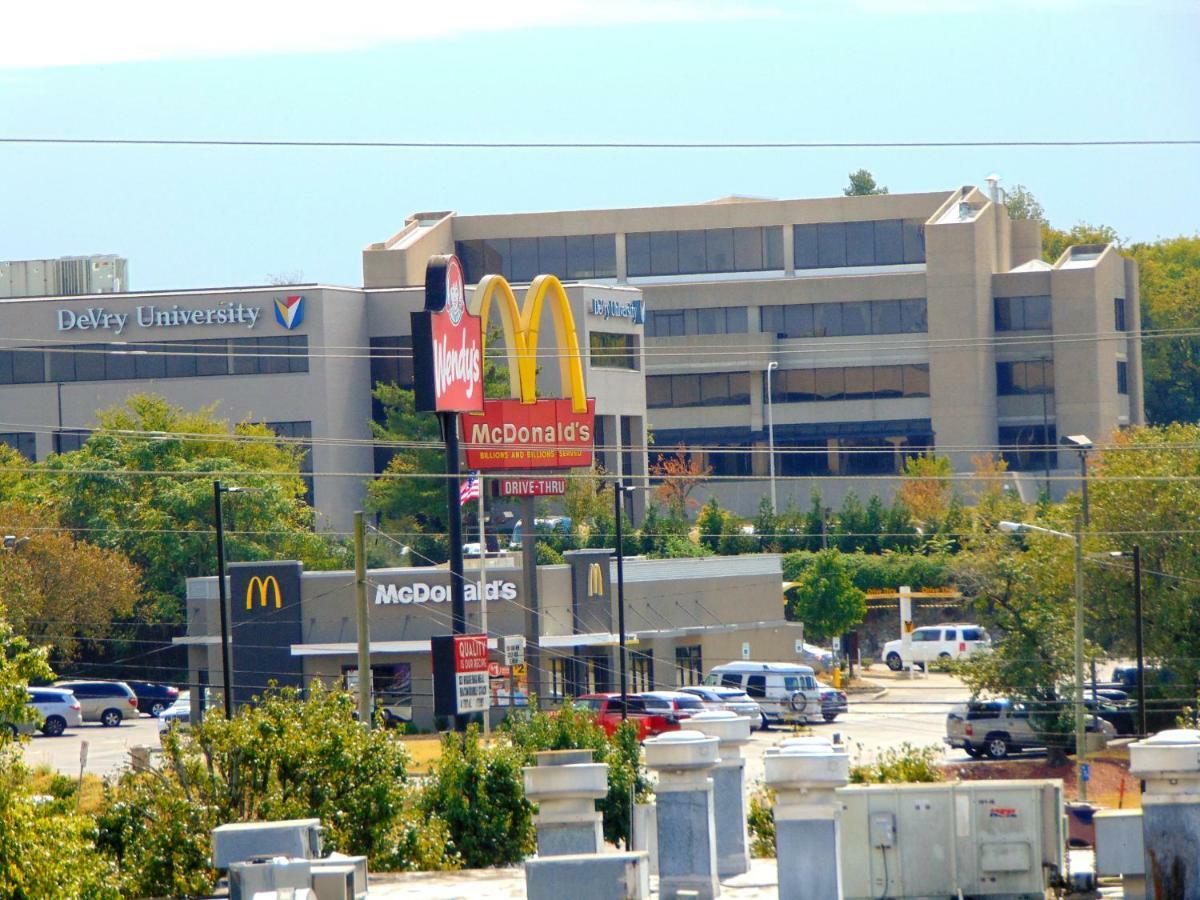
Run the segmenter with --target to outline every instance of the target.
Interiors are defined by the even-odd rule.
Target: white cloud
[[[64,3],[17,3],[5,11],[0,69],[92,65],[131,61],[166,60],[309,52],[332,52],[448,37],[467,32],[498,32],[540,27],[570,27],[740,19],[776,15],[771,9],[733,0],[490,0],[293,0],[209,0],[200,3],[175,0],[120,0],[104,3],[76,0]]]

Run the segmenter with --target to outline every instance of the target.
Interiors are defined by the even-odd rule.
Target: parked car
[[[535,533],[541,535],[559,534],[564,535],[570,534],[573,520],[567,516],[552,516],[543,518],[539,517],[534,519]],[[523,520],[517,520],[513,528],[509,545],[510,549],[520,549],[522,542]]]
[[[52,737],[59,736],[69,727],[79,727],[82,723],[81,704],[71,690],[55,688],[36,687],[29,689],[28,705],[36,709],[40,722],[38,726],[45,735]]]
[[[653,713],[647,709],[644,698],[635,693],[628,696],[627,718],[637,726],[639,741],[669,731],[680,729],[680,720],[673,712],[669,714]],[[601,693],[585,695],[576,699],[576,704],[590,710],[598,722],[609,736],[615,733],[622,721],[621,697],[619,693]]]
[[[737,688],[716,686],[688,686],[680,688],[680,692],[690,694],[699,698],[705,710],[727,710],[739,715],[750,717],[752,729],[762,727],[762,711],[758,704],[743,690]]]
[[[133,690],[138,700],[138,708],[140,712],[147,712],[152,716],[157,717],[177,700],[179,693],[179,689],[169,685],[142,681],[126,680],[126,684]]]
[[[772,723],[806,723],[822,717],[821,706],[821,689],[812,667],[800,664],[741,661],[715,666],[704,680],[704,685],[730,687],[744,690],[759,705],[764,729]]]
[[[948,623],[943,625],[922,627],[914,630],[911,636],[911,659],[902,659],[902,640],[898,639],[885,643],[881,656],[891,671],[899,671],[911,664],[922,666],[937,659],[956,659],[969,657],[975,653],[991,650],[991,639],[985,629],[977,625],[966,623]]]
[[[1138,670],[1136,665],[1123,665],[1114,668],[1112,676],[1113,682],[1130,690],[1136,690],[1138,683]],[[1145,680],[1147,686],[1172,683],[1175,679],[1175,674],[1169,670],[1153,666],[1144,666]]]
[[[1089,713],[1097,716],[1113,725],[1116,734],[1120,736],[1136,735],[1138,731],[1136,703],[1116,703],[1107,701],[1102,697],[1098,698],[1098,702],[1089,695],[1085,697],[1084,704]]]
[[[161,734],[173,727],[187,728],[190,724],[190,692],[184,691],[179,693],[173,704],[168,708],[158,715],[158,731],[161,739]]]
[[[845,692],[831,687],[818,682],[822,716],[825,722],[833,722],[837,716],[848,712],[848,698]]]
[[[700,712],[704,712],[704,705],[700,699],[691,694],[678,691],[651,691],[638,694],[644,701],[647,712],[652,715],[673,716],[681,722]]]
[[[799,654],[806,664],[825,669],[832,668],[835,662],[835,654],[831,649],[805,642],[801,647],[801,653]]]
[[[1030,720],[1029,710],[1026,704],[1005,699],[972,701],[951,710],[947,717],[945,742],[952,747],[964,749],[972,758],[986,756],[993,759],[1003,759],[1013,752],[1045,747],[1045,743],[1036,732]],[[1116,731],[1111,723],[1100,718],[1098,730],[1109,738],[1116,737]],[[1087,731],[1097,731],[1094,721],[1088,720]]]
[[[59,681],[54,686],[72,691],[81,704],[83,722],[100,722],[103,726],[118,727],[125,718],[136,718],[138,714],[138,698],[126,682],[110,681]]]

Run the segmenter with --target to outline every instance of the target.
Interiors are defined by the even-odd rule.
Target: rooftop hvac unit
[[[232,823],[215,828],[212,833],[213,868],[228,869],[232,863],[253,859],[282,856],[311,860],[320,857],[322,847],[321,826],[318,818],[267,822]]]
[[[853,786],[836,791],[844,809],[840,848],[845,900],[873,900],[880,897],[927,898],[969,896],[1043,899],[1046,887],[1065,871],[1065,846],[1062,786],[1058,780],[1016,780],[986,782]]]
[[[311,888],[317,900],[355,900],[359,896],[355,892],[355,866],[351,864],[332,865],[325,863],[313,866],[311,873]]]
[[[229,867],[229,900],[251,900],[261,892],[268,892],[291,888],[298,896],[302,889],[306,895],[312,886],[311,863],[306,859],[290,859],[279,857],[232,863]]]
[[[327,867],[352,867],[353,873],[352,893],[348,897],[359,898],[366,897],[368,889],[368,872],[366,856],[354,856],[333,852],[329,856],[319,860],[313,860],[314,889],[317,888],[316,879],[317,873]],[[317,896],[322,900],[326,900],[325,895],[320,890],[316,890]]]

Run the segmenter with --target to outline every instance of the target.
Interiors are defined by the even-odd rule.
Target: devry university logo
[[[466,311],[464,277],[460,263],[456,257],[452,257],[446,272],[446,304],[445,308],[452,324],[457,327]]]
[[[274,302],[275,317],[278,324],[289,331],[297,327],[303,322],[304,306],[304,297],[300,295],[291,295],[282,299],[276,298]]]

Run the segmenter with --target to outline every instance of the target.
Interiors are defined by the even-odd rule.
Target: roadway
[[[25,762],[32,767],[46,765],[61,773],[78,776],[80,769],[80,749],[83,741],[88,741],[88,754],[85,772],[102,776],[113,774],[129,763],[129,748],[140,745],[146,745],[157,749],[159,745],[157,719],[142,714],[137,720],[127,720],[117,727],[105,727],[96,723],[84,723],[81,727],[70,728],[59,737],[48,737],[37,732],[27,740],[24,750]]]

